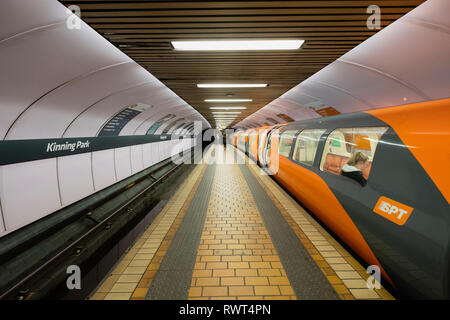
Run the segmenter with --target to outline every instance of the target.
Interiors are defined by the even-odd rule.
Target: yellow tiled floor
[[[238,167],[232,164],[217,165],[203,232],[197,254],[197,259],[189,293],[189,299],[295,299],[294,293],[257,208],[247,184]]]

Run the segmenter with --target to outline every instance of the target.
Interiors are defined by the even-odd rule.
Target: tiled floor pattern
[[[213,187],[201,240],[198,251],[189,294],[189,299],[295,299],[294,293],[257,208],[250,191],[237,165],[229,164],[217,164]]]
[[[118,264],[90,298],[93,300],[140,300],[144,298],[154,276],[175,232],[200,181],[206,166],[204,165],[198,165],[193,171],[170,200],[155,220],[129,250],[124,256]]]
[[[361,264],[357,261],[325,230],[279,186],[268,176],[260,175],[260,167],[250,163],[249,167],[274,202],[280,210],[307,250],[325,275],[332,286],[342,299],[379,299],[392,300],[394,299],[385,288],[371,290],[367,288],[366,282],[369,276]]]

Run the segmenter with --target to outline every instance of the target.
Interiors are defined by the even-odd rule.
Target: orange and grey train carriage
[[[393,288],[403,297],[423,299],[449,299],[450,251],[449,247],[450,215],[449,205],[450,191],[450,98],[420,103],[288,123],[281,125],[247,130],[236,135],[235,145],[261,165],[268,167],[275,179],[281,184],[367,264],[378,266],[382,276],[381,282]],[[359,151],[368,156],[369,163],[362,173],[367,182],[364,186],[352,179],[339,174],[351,155]]]

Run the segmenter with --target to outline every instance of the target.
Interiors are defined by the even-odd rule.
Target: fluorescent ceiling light
[[[239,111],[224,111],[222,112],[212,112],[212,114],[218,114],[216,115],[221,114],[226,115],[237,114],[241,114],[241,112]]]
[[[229,119],[233,119],[237,118],[236,116],[232,117],[218,116],[214,116],[214,119],[217,119],[215,120],[220,119],[224,119],[222,120]]]
[[[299,49],[304,42],[304,40],[204,40],[202,41],[172,41],[171,43],[175,50],[200,50],[213,51],[217,50],[222,51],[245,50],[294,50]]]
[[[208,102],[221,102],[219,103],[226,102],[251,102],[254,100],[250,99],[206,99],[203,101]]]
[[[239,110],[246,109],[246,107],[241,106],[238,106],[234,107],[211,107],[208,109],[217,110]]]
[[[200,88],[256,88],[267,87],[267,84],[217,84],[208,83],[204,84],[197,84],[197,87]]]

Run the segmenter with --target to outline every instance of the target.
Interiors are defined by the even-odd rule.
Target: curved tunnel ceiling
[[[321,116],[314,109],[329,105],[341,113],[432,99],[441,96],[448,83],[442,64],[447,62],[448,24],[445,17],[450,2],[443,0],[430,0],[392,25],[394,21],[424,1],[419,0],[373,1],[245,1],[237,2],[185,1],[181,3],[96,1],[87,0],[61,1],[64,5],[76,4],[81,7],[83,19],[104,37],[83,23],[82,30],[66,29],[67,11],[55,0],[4,0],[2,4],[0,36],[2,115],[0,122],[0,138],[11,139],[88,136],[97,134],[104,123],[127,105],[143,102],[151,107],[127,124],[120,135],[144,134],[155,121],[175,111],[176,119],[201,120],[206,128],[213,119],[206,98],[223,98],[229,92],[236,98],[253,98],[236,120],[246,119],[234,127],[247,127],[279,123]],[[221,52],[194,53],[174,51],[170,46],[169,40],[203,38],[301,38],[307,40],[302,48],[293,52]],[[243,89],[200,89],[195,84],[206,82],[237,82],[248,81],[269,83],[269,88]],[[377,33],[366,28],[366,9],[371,3],[381,6],[383,30]],[[420,61],[412,71],[402,72],[412,61]],[[55,120],[45,126],[41,124],[51,116]],[[163,132],[164,124],[157,132]]]
[[[281,123],[286,122],[282,115],[286,115],[293,120],[300,120],[342,113],[346,113],[445,98],[449,98],[450,78],[450,23],[448,17],[450,10],[450,0],[429,0],[423,4],[367,40],[332,63],[236,125],[237,129],[255,127],[254,123],[275,124],[266,120],[271,117]]]
[[[0,14],[0,97],[0,108],[2,112],[0,119],[0,139],[5,140],[96,136],[101,128],[115,115],[126,107],[139,103],[148,106],[140,114],[127,123],[119,135],[145,134],[154,121],[170,113],[202,122],[204,128],[210,127],[206,119],[154,76],[110,43],[84,22],[79,29],[67,29],[68,10],[56,0],[2,0]]]
[[[252,98],[252,102],[243,104],[247,109],[243,110],[234,123],[243,119],[266,105],[329,64],[377,32],[367,28],[366,23],[369,16],[366,11],[369,5],[379,5],[382,13],[381,27],[384,28],[425,1],[423,0],[395,0],[331,1],[327,0],[313,1],[175,1],[60,0],[65,6],[78,5],[81,9],[82,19],[109,41],[154,75],[200,113],[214,125],[210,107],[215,105],[204,101],[205,99],[224,98],[229,94],[234,98]],[[200,52],[176,51],[169,42],[174,40],[225,39],[250,39],[302,39],[306,41],[300,50],[284,51],[234,51],[228,52],[214,51]],[[223,89],[197,88],[196,83],[269,83],[267,88]]]

